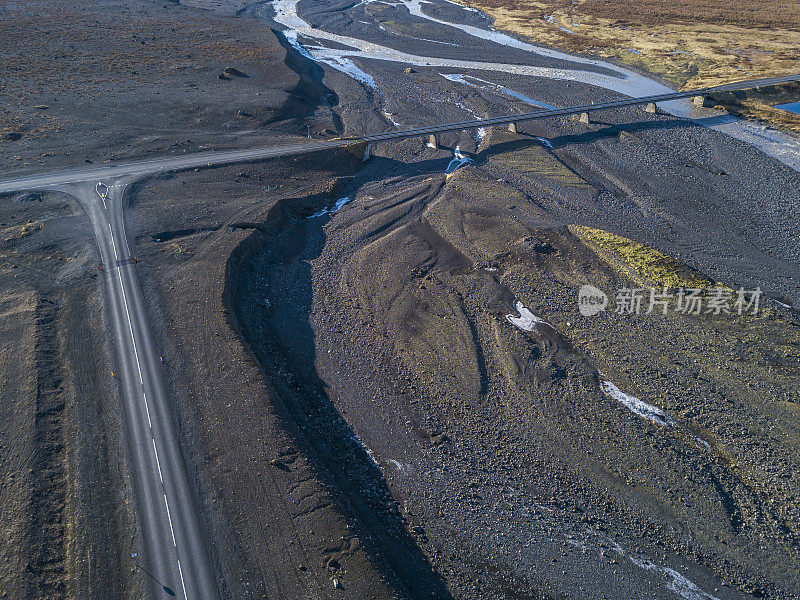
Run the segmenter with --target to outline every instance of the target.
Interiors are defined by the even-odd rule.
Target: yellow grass
[[[648,284],[669,289],[686,288],[696,288],[705,289],[719,285],[711,279],[693,270],[678,260],[648,246],[603,230],[584,226],[570,226],[570,231],[613,268],[635,282],[641,284]]]
[[[464,4],[480,9],[493,17],[497,28],[520,34],[546,46],[596,55],[635,66],[660,76],[679,88],[685,89],[800,72],[800,4],[778,0],[746,0],[728,3],[681,0],[671,3],[653,0],[630,2],[626,0],[578,0],[571,2],[564,0],[458,0]],[[767,120],[800,132],[800,117],[761,109],[752,108],[740,114]],[[793,99],[800,99],[800,95],[793,93]]]

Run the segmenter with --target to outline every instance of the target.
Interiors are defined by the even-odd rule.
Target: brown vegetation
[[[564,0],[462,0],[467,4],[483,10],[494,18],[497,27],[527,36],[536,42],[566,50],[598,55],[632,65],[658,75],[679,88],[705,87],[745,79],[752,79],[800,72],[800,5],[773,0],[764,2],[756,0],[735,3],[716,1],[682,0],[670,3],[648,0],[640,2],[587,0],[572,2]],[[800,131],[800,118],[768,111],[751,110],[740,113]]]
[[[664,2],[660,0],[640,0],[633,2],[587,0],[581,8],[587,13],[599,17],[613,19],[640,25],[661,25],[678,22],[734,25],[750,28],[767,29],[789,29],[800,31],[800,5],[788,2],[755,0],[742,0],[735,2],[724,0],[681,0],[670,2]]]

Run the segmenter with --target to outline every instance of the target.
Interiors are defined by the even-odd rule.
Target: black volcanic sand
[[[445,177],[449,151],[428,151],[419,140],[386,147],[365,167],[344,153],[183,174],[152,181],[133,191],[134,228],[170,376],[188,421],[187,444],[194,449],[199,486],[230,593],[235,597],[290,596],[311,588],[334,594],[333,578],[353,597],[608,597],[669,597],[693,584],[719,598],[797,596],[797,476],[798,319],[768,299],[769,312],[760,317],[578,315],[575,295],[584,282],[608,291],[635,283],[581,242],[567,225],[618,222],[617,231],[626,232],[621,190],[639,181],[603,162],[583,162],[582,156],[600,157],[609,145],[634,153],[646,148],[636,133],[582,140],[575,123],[562,123],[562,145],[555,152],[528,136],[495,132],[481,144],[475,163]],[[664,410],[674,424],[666,427],[639,417],[602,391],[599,371],[622,390]],[[524,333],[506,320],[518,300],[549,324]],[[308,217],[346,196],[353,199],[332,216]],[[679,247],[690,248],[697,228],[686,228],[678,239]],[[725,283],[748,285],[748,272]],[[669,251],[661,237],[646,242]]]
[[[196,486],[224,598],[562,598],[702,597],[694,585],[718,598],[798,598],[798,314],[767,300],[771,312],[757,318],[579,316],[575,291],[586,282],[610,292],[632,281],[581,242],[571,225],[590,225],[645,242],[719,281],[763,290],[789,304],[800,303],[798,174],[740,143],[686,122],[630,109],[596,115],[592,126],[561,119],[524,126],[517,137],[496,130],[478,147],[474,131],[445,135],[437,152],[417,140],[381,146],[366,166],[342,152],[181,173],[147,180],[129,189],[128,222],[192,480]],[[82,54],[92,69],[94,40],[107,37],[123,53],[97,99],[69,105],[70,121],[54,139],[46,128],[26,127],[33,114],[53,114],[62,97],[81,98],[98,82],[77,72],[63,81],[81,84],[40,100],[50,81],[29,74],[24,97],[2,144],[3,164],[14,170],[102,159],[283,139],[391,129],[383,109],[408,126],[530,109],[514,101],[446,80],[434,69],[361,60],[378,84],[378,92],[302,59],[263,24],[163,3],[125,3],[123,32],[92,29],[118,14],[112,5],[42,4],[72,8],[59,22],[89,16]],[[124,486],[114,479],[116,433],[112,405],[73,424],[92,428],[97,471],[74,496],[91,508],[96,530],[61,530],[49,499],[34,506],[47,534],[13,538],[10,548],[38,539],[39,563],[13,562],[7,587],[20,597],[59,595],[74,571],[100,582],[79,590],[86,597],[136,596],[125,517]],[[41,432],[27,435],[50,453],[22,459],[15,471],[44,467],[26,482],[68,497],[60,469],[64,422],[46,407]],[[528,96],[563,105],[613,96],[576,84],[476,73]],[[73,366],[54,368],[55,350],[43,353],[43,384],[20,381],[28,366],[8,372],[18,388],[66,395]],[[599,371],[624,391],[663,409],[675,425],[657,426],[603,393]],[[36,324],[2,320],[4,360],[29,342]],[[550,324],[525,333],[506,320],[518,300]],[[20,240],[38,240],[41,249],[18,246],[30,258],[59,246],[56,232],[28,230]],[[86,339],[80,324],[100,318],[70,296],[78,315],[65,339]],[[457,144],[477,161],[448,178],[443,173]],[[14,316],[48,304],[8,289]],[[41,281],[96,299],[97,289],[54,278],[49,270]],[[66,564],[74,555],[104,566],[51,572],[41,565]],[[41,344],[86,356],[90,345],[60,344],[51,331]],[[64,54],[55,35],[39,35],[47,57]],[[92,411],[103,384],[94,381],[79,408]],[[353,199],[336,214],[307,218],[345,196]],[[8,105],[25,91],[10,77],[3,82]],[[81,554],[71,550],[95,534],[106,541]],[[162,47],[164,22],[181,48]],[[86,249],[79,277],[90,278],[94,268]],[[25,509],[13,509],[11,527],[28,522]],[[68,230],[88,243],[90,231],[73,223]],[[110,364],[100,353],[84,368]],[[172,70],[162,62],[167,53],[182,67]],[[128,28],[134,16],[150,30]],[[148,61],[133,46],[153,49]],[[56,18],[28,24],[51,27]]]
[[[93,2],[74,0],[38,0],[22,3],[5,3],[0,10],[0,37],[3,41],[0,70],[4,75],[0,82],[0,167],[6,174],[124,159],[280,143],[307,132],[306,127],[287,126],[287,121],[314,110],[329,94],[288,61],[283,41],[254,19],[234,18],[235,9],[199,11],[173,2],[154,2],[147,0],[104,0]],[[321,113],[311,132],[320,134],[328,127]]]
[[[67,195],[51,192],[0,195],[0,540],[0,594],[5,598],[109,598],[142,597],[139,577],[129,569],[130,555],[137,547],[132,511],[126,501],[129,493],[124,475],[124,445],[109,351],[105,345],[100,275],[91,227],[79,205]]]

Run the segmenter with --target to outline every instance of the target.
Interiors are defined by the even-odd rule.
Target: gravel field
[[[344,150],[149,177],[127,188],[127,225],[192,485],[196,491],[222,598],[465,598],[684,598],[800,598],[800,463],[800,320],[799,173],[754,147],[691,121],[633,108],[595,113],[589,126],[567,118],[519,125],[517,134],[498,129],[444,134],[434,150],[421,139],[378,145],[366,164]],[[533,110],[537,102],[560,106],[617,98],[618,93],[588,83],[619,77],[610,67],[531,54],[410,13],[416,6],[435,19],[486,28],[486,18],[450,3],[300,1],[297,12],[314,28],[342,38],[293,37],[288,3],[216,2],[152,3],[129,1],[55,14],[49,28],[79,11],[87,31],[126,15],[155,36],[170,23],[173,48],[149,37],[143,47],[161,59],[169,53],[182,67],[167,71],[144,59],[135,79],[125,67],[99,89],[120,89],[115,108],[71,103],[63,129],[41,138],[31,126],[39,91],[54,88],[44,75],[4,84],[6,104],[25,87],[29,94],[3,130],[2,163],[9,171],[30,170],[57,136],[60,150],[38,161],[47,166],[212,147],[339,136]],[[141,597],[135,565],[127,558],[138,545],[108,352],[90,227],[75,203],[65,194],[3,196],[0,316],[3,382],[0,508],[5,536],[0,581],[11,597]],[[664,286],[666,281],[764,290],[758,315],[615,314],[614,293],[621,288]],[[609,294],[611,306],[598,316],[578,312],[578,290],[587,283]],[[498,64],[585,72],[578,79],[523,76]],[[78,72],[48,105],[82,95],[97,82]],[[375,58],[387,51],[473,63],[421,64]],[[128,58],[142,35],[121,22],[113,41]],[[350,37],[384,47],[370,56],[345,56]],[[170,132],[145,135],[158,120],[170,122]],[[65,57],[66,63],[96,68],[88,58]],[[100,109],[116,127],[97,127]],[[198,104],[196,113],[179,108],[183,100]]]

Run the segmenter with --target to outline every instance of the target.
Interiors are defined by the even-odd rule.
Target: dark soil
[[[125,597],[141,593],[136,579],[124,566],[133,546],[132,516],[125,501],[124,468],[116,399],[104,343],[105,335],[91,229],[78,206],[67,196],[51,193],[8,195],[0,198],[0,299],[0,341],[2,356],[2,385],[0,389],[0,505],[3,543],[0,552],[0,587],[5,598]]]

